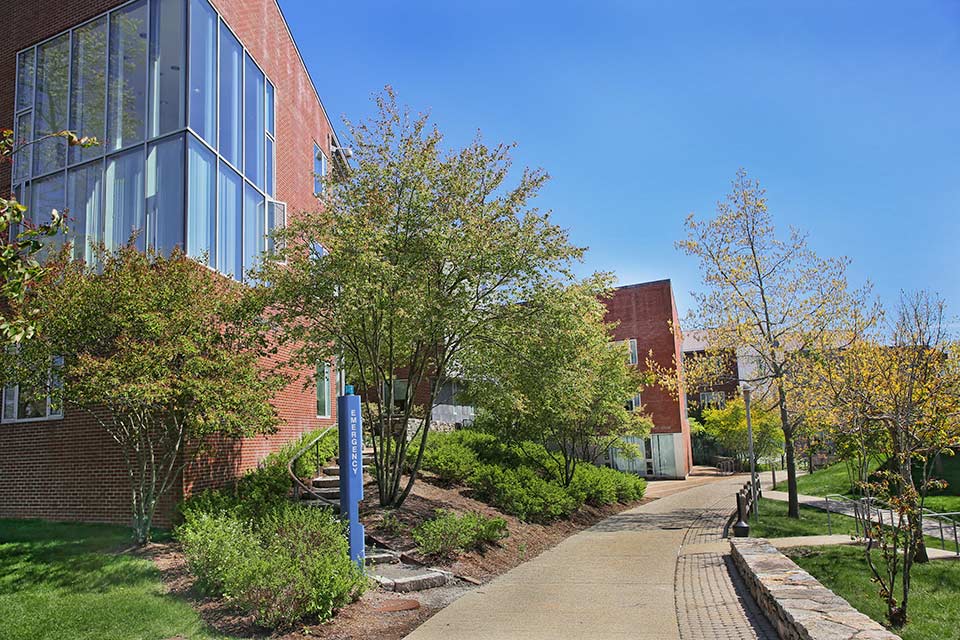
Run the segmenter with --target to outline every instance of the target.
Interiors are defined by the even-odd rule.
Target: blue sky
[[[945,296],[954,314],[960,313],[960,61],[960,2],[738,2],[685,4],[669,2],[332,2],[317,0],[279,0],[331,118],[361,119],[372,112],[370,96],[389,82],[415,110],[429,110],[452,146],[466,143],[479,128],[487,142],[517,141],[516,165],[543,166],[553,177],[539,200],[571,234],[574,243],[591,247],[581,271],[613,270],[621,284],[671,277],[681,314],[691,304],[688,292],[700,285],[697,264],[674,249],[686,214],[711,215],[739,166],[764,183],[777,226],[793,225],[808,230],[812,246],[823,255],[848,255],[853,261],[850,278],[855,285],[870,279],[885,302],[894,302],[901,289],[929,288]]]

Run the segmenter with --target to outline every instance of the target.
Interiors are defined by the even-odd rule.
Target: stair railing
[[[326,503],[332,507],[336,507],[337,503],[323,497],[311,486],[304,484],[295,471],[296,465],[300,458],[308,452],[312,448],[316,448],[317,461],[317,465],[320,465],[318,448],[319,442],[322,439],[332,430],[336,428],[336,425],[331,425],[304,445],[289,461],[287,467],[288,473],[292,480],[295,500],[300,500],[304,492],[309,495],[314,499]],[[317,471],[319,474],[319,467]]]

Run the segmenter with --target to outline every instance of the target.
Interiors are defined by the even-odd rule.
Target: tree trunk
[[[789,418],[787,410],[785,389],[780,385],[778,389],[778,395],[781,425],[784,436],[784,449],[787,469],[788,503],[788,517],[799,519],[799,507],[793,430],[789,423]]]
[[[799,508],[797,480],[793,434],[788,431],[785,434],[784,446],[786,461],[787,482],[788,494],[788,517],[795,518],[799,518]]]

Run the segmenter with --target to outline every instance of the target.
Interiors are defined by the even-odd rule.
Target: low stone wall
[[[781,640],[901,640],[898,636],[855,609],[845,600],[832,592],[765,540],[754,538],[731,538],[732,559],[758,605],[777,630]]]

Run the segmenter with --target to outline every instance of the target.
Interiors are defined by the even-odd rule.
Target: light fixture
[[[346,147],[332,146],[331,149],[334,153],[340,152],[344,158],[351,158],[353,154],[353,151],[351,147]]]

